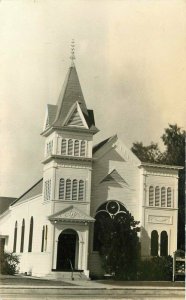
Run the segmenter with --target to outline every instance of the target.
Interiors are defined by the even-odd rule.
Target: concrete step
[[[52,272],[48,274],[44,277],[45,279],[58,280],[82,280],[86,281],[84,280],[89,280],[86,275],[85,275],[83,271],[68,272],[64,271],[52,271]]]

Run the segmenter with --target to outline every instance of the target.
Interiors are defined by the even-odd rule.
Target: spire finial
[[[74,66],[75,54],[75,43],[74,39],[72,39],[71,44],[71,57],[70,55],[71,62],[71,66]]]

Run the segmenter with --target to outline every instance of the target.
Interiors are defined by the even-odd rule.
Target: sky
[[[39,135],[42,131],[47,103],[56,104],[61,88],[70,64],[70,41],[75,38],[76,48],[76,66],[86,103],[89,109],[94,109],[96,124],[100,131],[94,138],[95,143],[116,133],[126,146],[130,148],[133,142],[141,141],[146,145],[153,141],[158,143],[162,146],[160,138],[168,124],[177,123],[182,129],[186,127],[185,107],[186,101],[186,1],[178,0],[60,0],[0,0],[0,7],[0,138],[1,142],[0,153],[0,196],[18,197],[42,177],[44,148],[44,138]]]

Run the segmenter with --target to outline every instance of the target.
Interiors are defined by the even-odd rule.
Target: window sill
[[[58,199],[56,200],[52,200],[50,201],[57,203],[55,202],[60,203],[67,203],[74,204],[77,203],[75,204],[79,203],[84,204],[88,204],[91,202],[89,201],[85,201],[71,200],[62,200]]]

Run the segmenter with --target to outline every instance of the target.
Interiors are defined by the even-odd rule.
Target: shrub
[[[171,280],[172,278],[172,274],[173,260],[171,256],[163,257],[161,257],[157,256],[159,257],[154,257],[150,259],[141,261],[139,265],[138,276],[138,280],[145,280],[149,281],[153,280],[164,281]]]
[[[1,258],[1,262],[0,260],[1,266],[1,270],[2,274],[7,275],[14,275],[18,272],[19,256],[13,253],[5,252]]]

